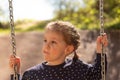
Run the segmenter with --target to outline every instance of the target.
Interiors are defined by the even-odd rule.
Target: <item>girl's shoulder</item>
[[[34,72],[43,70],[43,67],[41,62],[40,64],[38,64],[32,67],[28,68],[25,72]]]
[[[40,73],[43,72],[43,68],[44,69],[42,65],[42,63],[39,64],[29,68],[23,73],[22,80],[28,80],[26,79],[33,80],[33,77],[35,77],[42,74]]]
[[[87,63],[86,62],[81,60],[82,59],[75,59],[77,60],[71,59],[66,59],[66,66],[81,66],[86,67],[84,66],[88,67],[92,65]]]

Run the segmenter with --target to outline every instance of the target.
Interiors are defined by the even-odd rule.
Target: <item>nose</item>
[[[45,50],[45,51],[50,49],[50,47],[49,43],[44,43],[43,46],[43,50]]]

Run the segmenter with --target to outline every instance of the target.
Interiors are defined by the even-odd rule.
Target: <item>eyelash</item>
[[[44,42],[47,42],[47,40],[44,40]]]
[[[52,44],[56,44],[56,41],[51,41]],[[47,41],[48,40],[44,40],[45,44]]]
[[[56,42],[55,41],[51,41],[52,44],[56,44]]]

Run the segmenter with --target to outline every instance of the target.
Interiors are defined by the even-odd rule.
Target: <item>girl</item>
[[[76,53],[76,51],[80,44],[80,36],[78,32],[72,24],[68,22],[60,21],[54,21],[56,22],[51,22],[45,27],[44,42],[42,50],[43,55],[46,62],[44,62],[33,67],[25,71],[22,77],[22,80],[100,80],[101,78],[101,44],[104,44],[104,47],[106,47],[108,43],[106,34],[103,34],[103,36],[99,36],[97,39],[96,53],[96,57],[95,62],[93,65],[89,64],[87,64],[81,61],[78,57]],[[72,53],[74,54],[74,57],[71,59],[66,59],[67,56]],[[105,59],[105,66],[107,62]],[[9,63],[13,65],[16,63]],[[11,68],[13,68],[12,66]]]

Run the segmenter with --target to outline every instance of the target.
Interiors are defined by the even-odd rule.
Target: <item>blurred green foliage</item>
[[[48,22],[51,22],[49,21],[42,21],[40,22],[39,22],[35,25],[34,25],[29,28],[25,30],[27,31],[34,31],[32,30],[42,31]]]
[[[99,29],[99,24],[100,26],[99,21],[99,0],[83,0],[83,2],[84,3],[80,4],[80,0],[50,0],[50,2],[55,8],[55,18],[53,19],[58,20],[62,20],[69,21],[76,25],[78,28],[83,29]],[[104,0],[104,17],[105,25],[104,23],[105,29],[120,29],[120,24],[119,26],[120,22],[120,0]]]
[[[51,20],[40,21],[26,20],[19,21],[21,20],[17,21],[16,21],[14,25],[15,29],[15,32],[19,33],[23,32],[36,31],[43,31],[45,26],[47,26],[45,25],[51,21]],[[4,23],[0,23],[0,26],[3,26],[1,27],[0,28],[0,34],[10,34],[10,25],[7,21],[6,23],[2,24]]]
[[[28,32],[28,31],[43,31],[44,30],[44,28],[46,26],[47,23],[51,21],[51,20],[49,21],[49,20],[45,20],[45,21],[32,21],[32,20],[25,20],[22,22],[22,21],[18,21],[16,22],[15,27],[16,27],[15,29],[16,29],[17,32]],[[24,22],[24,23],[23,22]],[[30,24],[30,25],[29,25]]]
[[[51,21],[58,20],[70,21],[72,23],[76,26],[77,26],[77,28],[85,30],[86,29],[92,30],[95,29],[99,29],[100,27],[99,21],[100,23],[99,16],[99,0],[81,0],[83,2],[81,3],[80,4],[80,0],[50,0],[45,0],[49,3],[54,7],[54,18],[52,20],[42,21],[34,22],[36,21],[28,20],[16,21],[15,24],[15,28],[17,32],[23,32],[36,30],[38,31],[42,31],[46,24]],[[120,0],[104,0],[104,23],[105,21],[104,28],[107,29],[120,29]],[[8,32],[9,28],[9,22],[3,23],[5,22],[0,22],[0,32]],[[1,17],[3,10],[2,12],[2,8],[0,8],[0,15]],[[33,23],[32,25],[28,25],[29,23]]]

